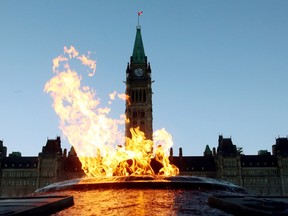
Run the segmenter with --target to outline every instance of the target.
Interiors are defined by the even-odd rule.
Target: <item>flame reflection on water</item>
[[[100,190],[78,191],[63,191],[56,194],[59,195],[73,195],[75,205],[71,207],[55,214],[55,216],[90,215],[115,215],[119,216],[123,215],[138,215],[142,216],[147,215],[223,215],[228,215],[221,211],[210,207],[207,202],[208,198],[216,193],[227,193],[224,191],[212,191],[178,190],[168,190],[148,189],[144,190],[134,189],[112,189],[108,190]],[[231,192],[229,192],[230,196]]]

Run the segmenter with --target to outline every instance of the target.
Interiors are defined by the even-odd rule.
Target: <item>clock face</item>
[[[143,70],[140,68],[138,68],[134,70],[134,74],[137,76],[139,76],[139,77],[143,75]]]

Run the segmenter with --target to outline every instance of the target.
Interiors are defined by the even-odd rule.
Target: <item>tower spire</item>
[[[142,63],[146,63],[146,58],[145,54],[144,47],[141,34],[141,30],[139,26],[137,26],[137,29],[135,41],[133,50],[132,59],[133,59],[133,63],[141,64]]]

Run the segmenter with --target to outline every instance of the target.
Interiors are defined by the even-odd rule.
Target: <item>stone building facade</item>
[[[55,139],[48,139],[46,144],[43,148],[41,153],[37,156],[31,157],[22,157],[20,153],[14,152],[7,157],[7,148],[3,146],[3,141],[0,145],[0,197],[10,196],[21,196],[33,193],[37,189],[48,185],[52,183],[70,179],[80,178],[84,176],[84,173],[81,168],[81,164],[73,148],[72,147],[68,155],[66,149],[62,152],[60,136]]]
[[[253,194],[264,195],[278,195],[288,196],[288,138],[277,138],[275,145],[272,146],[272,154],[267,151],[259,151],[257,155],[245,155],[238,151],[236,145],[234,145],[231,138],[225,138],[221,135],[218,140],[217,152],[215,147],[212,152],[207,145],[203,156],[194,157],[192,156],[182,156],[182,149],[179,150],[179,156],[169,155],[175,165],[179,167],[180,171],[180,175],[192,175],[208,177],[224,180],[243,187],[249,192]]]
[[[264,195],[288,195],[288,138],[277,138],[275,145],[272,146],[272,154],[267,151],[259,151],[257,155],[245,155],[241,153],[233,143],[231,138],[223,138],[223,136],[219,136],[217,148],[210,149],[207,145],[202,156],[183,156],[182,148],[179,149],[179,156],[173,156],[173,148],[170,152],[170,161],[178,167],[180,171],[180,175],[192,175],[219,179],[230,182],[243,187],[249,192],[253,194]],[[0,141],[0,160],[1,166],[0,173],[0,194],[2,197],[7,196],[22,196],[32,193],[37,189],[56,182],[83,177],[84,173],[81,168],[81,164],[74,149],[72,147],[68,154],[66,150],[62,151],[60,136],[55,139],[48,139],[46,144],[42,149],[38,156],[30,157],[22,157],[20,153],[15,152],[7,156],[7,148]]]

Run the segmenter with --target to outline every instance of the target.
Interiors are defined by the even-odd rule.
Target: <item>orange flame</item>
[[[45,84],[44,91],[50,94],[53,99],[53,107],[60,120],[60,128],[63,134],[73,146],[77,153],[82,164],[82,168],[89,177],[101,176],[124,175],[151,175],[155,174],[166,175],[176,175],[180,172],[177,167],[169,163],[169,150],[173,144],[171,135],[163,129],[156,131],[153,135],[153,141],[145,138],[145,134],[137,128],[130,128],[132,138],[124,137],[123,132],[119,129],[127,120],[124,114],[120,115],[118,119],[111,119],[109,115],[111,108],[107,107],[100,107],[100,101],[96,96],[96,92],[87,86],[81,86],[81,77],[69,67],[69,59],[74,59],[78,60],[92,71],[88,75],[94,74],[96,70],[96,61],[90,59],[84,55],[79,56],[78,52],[72,45],[69,49],[64,46],[64,54],[70,57],[59,56],[53,60],[53,70],[56,74],[52,79]],[[123,100],[129,100],[128,96],[124,94],[120,94],[115,91],[109,95],[110,97],[109,105],[116,99],[116,95]],[[152,164],[156,164],[159,168],[156,174]],[[59,71],[60,64],[64,64],[63,71]]]

